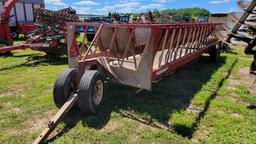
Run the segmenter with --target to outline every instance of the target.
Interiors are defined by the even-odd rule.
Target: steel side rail
[[[207,48],[206,48],[199,50],[196,52],[194,52],[186,56],[176,60],[166,65],[159,68],[157,68],[153,69],[152,74],[152,79],[155,80],[159,79],[160,78],[164,75],[174,71],[180,67],[192,61],[202,55],[202,54],[207,52],[210,48],[210,46]],[[211,45],[217,44],[218,42],[218,41],[213,44]]]

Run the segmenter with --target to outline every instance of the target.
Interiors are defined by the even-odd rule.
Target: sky
[[[236,4],[237,0],[44,0],[45,2],[46,9],[57,10],[67,7],[71,7],[75,9],[79,14],[106,14],[109,12],[134,13],[146,12],[146,11],[150,10],[159,9],[157,10],[169,9],[200,7],[208,9],[211,12],[224,12],[239,11],[239,9]]]

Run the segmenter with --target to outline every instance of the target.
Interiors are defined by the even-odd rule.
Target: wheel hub
[[[101,80],[97,80],[94,86],[93,91],[93,101],[95,105],[99,105],[101,101],[103,93],[103,84]]]
[[[16,37],[17,37],[17,33],[13,32],[11,33],[13,38]]]

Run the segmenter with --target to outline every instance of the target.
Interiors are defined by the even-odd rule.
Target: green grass
[[[222,58],[219,64],[210,63],[208,55],[201,57],[199,61],[194,62],[176,71],[173,75],[164,78],[159,82],[153,84],[153,91],[151,92],[136,89],[124,86],[111,84],[106,86],[103,102],[97,115],[91,116],[85,116],[73,110],[66,119],[58,126],[57,130],[65,130],[48,142],[53,143],[169,143],[256,143],[256,119],[255,110],[249,109],[246,106],[251,103],[256,103],[256,97],[250,92],[248,87],[242,84],[236,86],[232,89],[229,88],[231,79],[242,79],[238,72],[240,67],[248,67],[251,61],[248,56],[244,55],[242,51],[233,49],[232,53],[222,54]],[[14,51],[12,55],[0,57],[0,143],[30,143],[38,136],[41,131],[47,124],[47,122],[58,110],[54,105],[52,98],[52,90],[54,81],[59,73],[63,70],[67,68],[67,61],[66,57],[53,58],[47,59],[43,53],[30,50],[21,51]]]

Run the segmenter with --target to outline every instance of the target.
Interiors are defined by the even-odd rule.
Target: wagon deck
[[[175,69],[172,67],[178,67],[196,58],[200,55],[208,50],[212,46],[218,43],[218,40],[215,35],[216,33],[216,27],[220,24],[208,23],[166,24],[99,24],[77,23],[68,23],[68,48],[70,58],[69,59],[70,68],[83,67],[89,68],[93,62],[99,68],[108,72],[106,76],[111,78],[115,82],[135,87],[151,90],[151,81],[161,76],[161,75]],[[79,50],[83,49],[84,44],[80,44],[80,48],[75,42],[71,42],[75,39],[74,36],[75,28],[79,26],[94,26],[97,32],[93,41],[94,45],[90,45],[86,52],[79,54]]]

